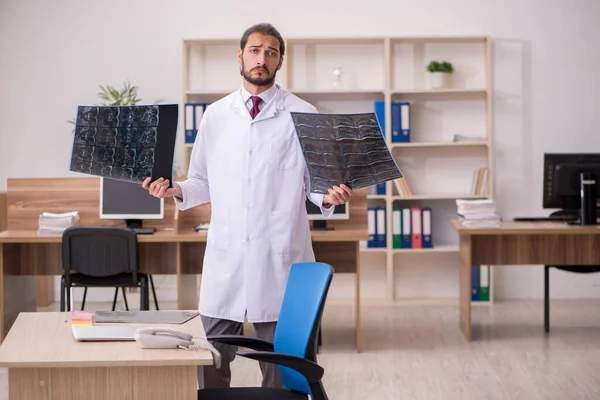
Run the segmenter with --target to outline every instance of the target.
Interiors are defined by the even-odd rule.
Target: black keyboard
[[[577,220],[577,217],[571,216],[551,216],[547,217],[517,217],[512,220],[518,222],[572,222]]]
[[[137,234],[152,234],[156,232],[156,228],[148,227],[144,227],[140,228],[132,228],[133,231]]]

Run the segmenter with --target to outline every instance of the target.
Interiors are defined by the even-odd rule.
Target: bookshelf
[[[385,208],[386,246],[381,248],[361,247],[361,253],[368,257],[371,253],[379,260],[384,257],[385,279],[381,287],[387,302],[410,301],[415,296],[405,294],[401,280],[404,275],[412,276],[420,269],[433,269],[439,273],[429,271],[423,275],[427,281],[448,279],[450,269],[458,274],[458,237],[451,227],[451,219],[456,217],[456,199],[493,198],[494,181],[492,115],[492,39],[484,36],[442,37],[287,38],[284,64],[275,79],[282,87],[311,103],[322,113],[374,112],[375,102],[384,102],[385,137],[391,152],[405,176],[411,193],[403,195],[397,182],[386,182],[384,194],[368,194],[368,204]],[[188,39],[183,41],[183,102],[210,103],[238,89],[241,84],[237,59],[239,38],[231,39]],[[432,209],[432,249],[394,248],[391,231],[393,208],[428,207]],[[392,142],[392,106],[394,102],[410,102],[410,142]],[[454,65],[451,84],[443,89],[432,89],[426,67],[430,60],[448,60]],[[473,193],[474,175],[481,168],[488,169],[483,194]],[[192,144],[183,143],[184,168],[187,172]],[[334,86],[333,68],[342,68],[342,87]],[[449,289],[446,296],[440,296],[441,300],[456,299],[456,289]],[[493,299],[493,269],[489,268],[490,299]],[[463,136],[461,140],[454,140],[457,135]]]

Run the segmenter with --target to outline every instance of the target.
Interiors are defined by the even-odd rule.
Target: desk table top
[[[73,337],[71,325],[66,313],[58,312],[21,312],[0,347],[0,366],[16,368],[39,367],[111,367],[134,366],[189,366],[212,365],[213,361],[211,353],[206,350],[160,349],[141,349],[136,341],[122,342],[77,342]],[[200,317],[198,316],[183,324],[168,325],[189,333],[198,338],[205,338],[205,333]],[[134,326],[150,326],[146,324],[127,324]]]
[[[169,230],[158,230],[152,234],[142,234],[138,235],[138,241],[144,243],[160,243],[171,242],[175,243],[188,242],[206,242],[207,236],[207,231],[196,232],[192,230],[188,232],[177,232],[173,229]],[[36,231],[30,230],[12,230],[0,232],[0,243],[61,243],[62,237],[60,234],[40,234]],[[311,233],[313,242],[357,242],[363,240],[368,240],[368,233],[367,229],[348,229],[339,228],[329,231],[312,231]]]
[[[451,222],[454,228],[460,235],[600,235],[600,225],[583,226],[579,225],[570,225],[565,222],[552,222],[548,221],[530,222],[501,221],[497,227],[481,226],[482,227],[464,226],[461,220],[456,219]]]

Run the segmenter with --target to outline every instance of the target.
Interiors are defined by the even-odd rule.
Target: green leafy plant
[[[427,69],[427,71],[432,73],[435,72],[450,73],[450,74],[454,72],[454,70],[453,66],[450,62],[446,61],[432,61],[428,64]]]
[[[99,85],[100,91],[98,94],[101,103],[96,105],[103,106],[131,106],[136,105],[142,101],[142,99],[138,97],[138,86],[133,86],[128,80],[123,83],[122,89],[116,89],[115,87],[108,85]],[[156,104],[164,100],[160,99],[153,102]],[[70,120],[68,123],[75,124],[75,120]]]
[[[121,90],[119,90],[109,85],[99,85],[100,91],[97,96],[104,102],[99,105],[106,106],[120,106],[137,105],[141,100],[138,96],[138,86],[132,86],[129,81],[125,81]]]

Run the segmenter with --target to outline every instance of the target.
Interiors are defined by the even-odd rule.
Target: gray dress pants
[[[203,382],[203,388],[229,388],[231,381],[231,371],[230,364],[234,359],[238,347],[212,342],[213,346],[221,353],[221,368],[217,369],[213,366],[202,367],[198,371],[204,375],[198,379]],[[201,315],[202,322],[207,336],[218,335],[242,335],[243,324],[235,321],[208,317]],[[262,387],[284,388],[283,382],[278,367],[274,364],[259,362],[263,378],[262,381]],[[272,342],[276,325],[276,322],[269,322],[265,323],[253,323],[255,329],[257,338]]]

